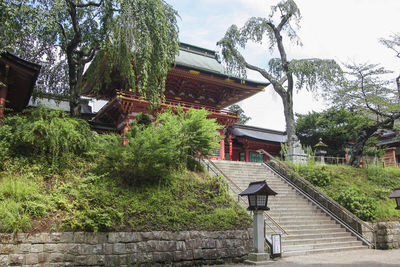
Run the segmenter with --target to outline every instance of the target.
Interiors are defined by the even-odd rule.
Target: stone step
[[[286,240],[282,240],[282,241],[286,248],[286,246],[298,245],[305,244],[318,244],[336,242],[349,242],[354,241],[354,237],[350,235],[342,237],[333,237],[321,238],[303,239],[305,238],[300,239]]]
[[[286,241],[302,239],[313,239],[328,238],[332,237],[333,238],[352,237],[352,235],[348,232],[344,232],[324,233],[314,233],[310,232],[305,234],[295,234],[292,232],[290,232],[289,235],[286,235],[282,236],[282,242]]]
[[[349,232],[302,195],[283,179],[273,173],[270,169],[259,163],[253,163],[222,161],[213,161],[232,181],[243,190],[247,188],[249,183],[266,179],[267,185],[279,194],[268,199],[268,207],[272,208],[267,213],[285,229],[289,235],[282,235],[282,245],[283,255],[302,255],[312,253],[347,250],[349,249],[366,248],[354,237]],[[266,228],[267,235],[271,235],[274,231],[267,227]],[[269,222],[272,228],[279,232],[278,227]],[[240,203],[247,203],[247,198],[243,198],[244,202]]]
[[[310,250],[314,250],[327,248],[342,247],[357,247],[362,245],[362,241],[353,241],[339,242],[333,241],[335,242],[324,243],[308,244],[290,245],[286,245],[284,249],[285,252],[306,250],[306,251]]]
[[[283,256],[290,256],[305,255],[319,253],[325,253],[338,252],[352,250],[364,249],[368,249],[368,247],[363,245],[359,246],[348,246],[338,247],[326,248],[309,250],[291,251],[285,252],[284,250],[282,253]]]

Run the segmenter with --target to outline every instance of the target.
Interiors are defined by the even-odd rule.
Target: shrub
[[[70,118],[67,113],[60,111],[47,109],[43,107],[39,107],[27,111],[22,115],[9,116],[4,119],[4,125],[0,127],[0,143],[6,143],[7,152],[8,156],[42,156],[54,164],[60,163],[69,154],[80,155],[86,151],[90,144],[92,134],[88,124],[80,119]]]
[[[109,170],[126,181],[131,183],[156,182],[166,176],[171,170],[178,169],[182,167],[189,167],[193,169],[200,169],[193,161],[193,154],[195,150],[205,155],[209,155],[218,144],[217,139],[218,136],[217,131],[218,126],[214,120],[210,120],[206,118],[208,113],[204,110],[188,110],[186,113],[179,109],[175,115],[170,109],[159,115],[156,121],[155,125],[141,124],[134,124],[127,136],[129,139],[129,144],[123,147],[119,138],[115,137],[96,137],[97,148],[100,155],[104,154],[103,160],[101,161],[100,166],[103,171]]]
[[[367,221],[373,221],[376,217],[376,204],[374,199],[363,194],[355,187],[347,187],[342,189],[332,197],[340,204],[361,219]]]
[[[323,187],[327,186],[331,184],[333,174],[323,165],[313,164],[309,164],[311,165],[296,165],[295,168],[298,173],[304,178],[314,185],[316,186]]]
[[[368,180],[377,185],[389,187],[395,188],[394,187],[398,186],[396,179],[394,179],[394,175],[392,174],[391,176],[390,172],[383,168],[378,166],[372,165],[370,165],[366,170],[366,175],[367,173]],[[398,175],[398,170],[397,173]]]

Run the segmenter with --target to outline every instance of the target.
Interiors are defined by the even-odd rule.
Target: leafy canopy
[[[17,48],[13,51],[24,58],[46,66],[46,71],[42,71],[38,88],[43,92],[62,93],[70,96],[70,106],[74,115],[78,115],[79,98],[85,66],[99,53],[107,55],[106,70],[102,75],[106,80],[110,80],[111,71],[115,68],[127,82],[124,89],[131,88],[148,97],[154,102],[158,103],[164,90],[167,72],[178,51],[178,28],[176,22],[177,13],[173,8],[162,0],[100,0],[94,1],[76,0],[30,0],[18,1],[8,0],[1,3],[1,12],[7,15],[0,18],[2,25],[0,32],[0,49]]]
[[[305,88],[309,90],[313,90],[319,87],[334,87],[340,78],[342,73],[338,64],[334,60],[314,59],[289,59],[285,48],[284,37],[301,46],[301,42],[295,30],[298,28],[301,17],[300,11],[293,0],[280,1],[277,5],[272,6],[270,14],[267,18],[255,17],[250,18],[241,29],[233,24],[227,31],[225,35],[217,44],[222,48],[221,52],[229,71],[241,77],[245,77],[247,68],[258,72],[272,84],[273,88],[281,98],[284,108],[288,138],[289,142],[296,139],[295,130],[295,123],[293,109],[293,91],[295,87],[298,90]],[[268,68],[262,68],[248,62],[240,52],[245,49],[248,42],[252,42],[262,44],[267,43],[267,49],[271,52],[277,47],[280,57],[278,58],[272,58],[268,63]]]

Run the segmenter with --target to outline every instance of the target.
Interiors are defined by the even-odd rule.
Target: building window
[[[264,156],[261,154],[257,152],[249,152],[249,161],[252,162],[264,162]]]
[[[245,161],[245,152],[240,152],[239,155],[239,160],[241,161]]]

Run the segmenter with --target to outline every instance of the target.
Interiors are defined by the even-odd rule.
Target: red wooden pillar
[[[0,125],[2,124],[2,120],[4,115],[4,110],[6,101],[7,91],[7,87],[3,86],[0,86]]]
[[[221,160],[225,160],[225,136],[223,130],[219,130],[221,137],[222,137],[220,143],[220,155],[219,159]]]

